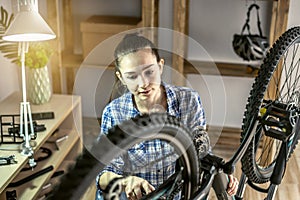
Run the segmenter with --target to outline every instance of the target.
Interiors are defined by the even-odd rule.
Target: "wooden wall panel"
[[[159,25],[159,0],[142,0],[142,20],[141,27],[158,27]],[[150,39],[152,41],[157,45],[158,41],[158,36],[157,31],[153,31],[146,35],[146,37]]]
[[[183,34],[188,35],[189,7],[189,0],[174,0],[173,3],[173,30],[179,32]],[[179,52],[182,56],[174,54],[173,53],[172,60],[172,68],[180,74],[184,75],[184,58],[186,54],[187,50],[187,42],[185,37],[179,37],[181,38],[179,41],[177,37],[173,37],[173,52]],[[185,80],[184,76],[176,77],[172,76],[172,83],[176,85],[181,85],[181,86],[185,85]]]
[[[74,46],[74,42],[73,31],[74,31],[73,26],[73,21],[72,0],[63,0],[62,3],[63,8],[64,10],[63,14],[64,30],[64,51],[71,53],[73,53]]]
[[[61,41],[60,30],[60,26],[59,18],[60,20],[59,11],[59,0],[47,0],[47,1],[48,23],[56,35],[56,39],[50,41],[52,48],[53,46],[54,52],[50,61],[52,76],[52,84],[53,92],[59,94],[62,92],[61,81],[61,67],[62,63],[61,54],[61,44],[60,39]]]
[[[279,0],[273,2],[272,19],[271,23],[269,40],[271,45],[287,30],[288,15],[289,9],[289,0]],[[275,98],[276,91],[276,87],[277,83],[274,83],[274,79],[271,79],[268,89],[268,92],[272,98]],[[279,72],[281,71],[280,69],[281,67],[279,66],[277,71],[274,74],[275,78],[280,76]]]

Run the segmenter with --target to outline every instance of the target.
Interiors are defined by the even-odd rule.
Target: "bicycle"
[[[100,158],[103,164],[107,164],[114,158],[125,152],[133,146],[147,140],[162,140],[172,148],[172,154],[166,155],[155,160],[145,160],[146,166],[140,166],[126,171],[131,174],[135,170],[151,170],[152,166],[167,159],[176,162],[176,172],[170,177],[153,192],[145,196],[141,199],[171,199],[178,194],[183,199],[203,199],[208,195],[215,177],[222,172],[229,174],[234,172],[236,164],[241,160],[242,166],[242,174],[238,191],[235,197],[227,197],[226,192],[226,185],[221,183],[218,199],[243,199],[244,187],[248,184],[256,190],[267,193],[266,200],[273,200],[277,189],[283,177],[288,160],[294,151],[300,137],[300,122],[299,118],[300,110],[300,59],[300,55],[298,51],[300,39],[300,27],[293,27],[285,32],[273,45],[269,50],[263,62],[252,86],[244,114],[241,136],[241,143],[238,149],[228,161],[215,155],[209,154],[199,159],[198,150],[194,138],[191,134],[189,129],[182,124],[174,117],[164,114],[154,114],[141,116],[124,122],[110,130],[107,136],[103,136],[93,151],[93,156]],[[117,180],[109,184],[106,195],[107,199],[118,199],[122,189]],[[268,188],[260,187],[261,183],[270,183]],[[276,151],[269,158],[271,149]],[[268,89],[269,84],[273,85]],[[274,89],[271,94],[271,87]]]

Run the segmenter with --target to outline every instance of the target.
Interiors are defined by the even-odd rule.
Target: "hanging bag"
[[[256,60],[261,60],[264,58],[269,47],[269,43],[268,42],[267,37],[263,36],[260,24],[259,11],[259,6],[256,4],[252,4],[248,9],[246,22],[245,23],[242,29],[241,34],[234,34],[232,43],[235,53],[242,58],[247,61]],[[254,7],[257,11],[257,23],[259,34],[251,34],[250,30],[250,26],[249,24],[251,11]],[[245,29],[247,29],[248,33],[249,34],[244,33]]]

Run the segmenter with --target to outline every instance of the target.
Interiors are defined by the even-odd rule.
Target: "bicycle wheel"
[[[300,55],[299,47],[300,37],[300,27],[295,27],[286,31],[273,45],[266,56],[260,69],[258,75],[255,79],[249,96],[244,115],[242,128],[241,139],[242,140],[248,132],[247,131],[252,127],[250,131],[255,131],[255,135],[241,160],[242,164],[242,169],[250,181],[254,183],[263,183],[268,182],[273,171],[281,144],[280,140],[267,136],[260,119],[268,107],[276,102],[284,106],[287,111],[292,108],[297,111],[291,119],[294,130],[292,135],[289,138],[289,153],[288,158],[292,154],[299,138],[299,130],[296,130],[297,122],[299,114],[300,100],[300,65],[299,61]]]
[[[129,159],[123,163],[128,163],[133,156],[126,153],[137,147],[138,149],[143,148],[140,146],[150,146],[160,141],[164,148],[156,149],[157,155],[153,157],[138,157],[133,160],[141,160],[137,163],[130,163],[128,169],[125,164],[123,171],[126,171],[126,175],[136,175],[141,172],[145,172],[153,170],[166,172],[159,167],[167,165],[169,169],[175,163],[175,168],[180,170],[176,172],[176,177],[172,177],[172,181],[165,185],[166,179],[160,187],[151,194],[151,199],[158,199],[158,196],[164,196],[165,199],[169,199],[176,195],[181,195],[181,199],[189,199],[197,188],[198,188],[200,169],[197,152],[193,143],[193,141],[188,129],[181,125],[177,119],[171,116],[164,114],[153,114],[151,115],[139,116],[124,122],[110,130],[107,136],[101,137],[98,143],[94,146],[93,155],[100,159],[102,163],[107,164],[111,163],[112,160],[120,157]]]

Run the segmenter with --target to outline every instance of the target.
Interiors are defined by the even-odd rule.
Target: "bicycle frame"
[[[234,154],[229,161],[226,162],[221,158],[217,156],[209,154],[201,160],[201,167],[205,172],[204,179],[206,179],[202,183],[200,188],[194,194],[193,199],[205,199],[208,194],[212,186],[213,181],[216,175],[222,171],[227,174],[231,174],[233,173],[235,169],[236,163],[240,161],[252,139],[254,137],[255,133],[253,130],[254,123],[250,123],[252,124],[251,128],[249,128],[247,133],[246,136],[237,150]],[[251,122],[256,121],[254,117],[253,118]],[[224,184],[224,191],[226,191],[226,187]],[[248,132],[251,131],[251,133]]]
[[[193,199],[205,199],[208,194],[212,186],[213,181],[216,175],[222,171],[227,174],[231,174],[233,173],[235,169],[236,163],[240,161],[252,139],[254,137],[255,133],[253,130],[254,123],[251,123],[252,127],[248,129],[246,136],[237,150],[234,154],[229,161],[225,162],[222,158],[209,154],[201,160],[201,167],[205,172],[204,171],[206,177],[204,182],[202,182],[201,186],[198,191],[196,191],[193,197]],[[224,185],[224,191],[226,191],[226,186],[228,185]],[[252,122],[255,121],[253,116]],[[251,133],[248,132],[251,130]]]

